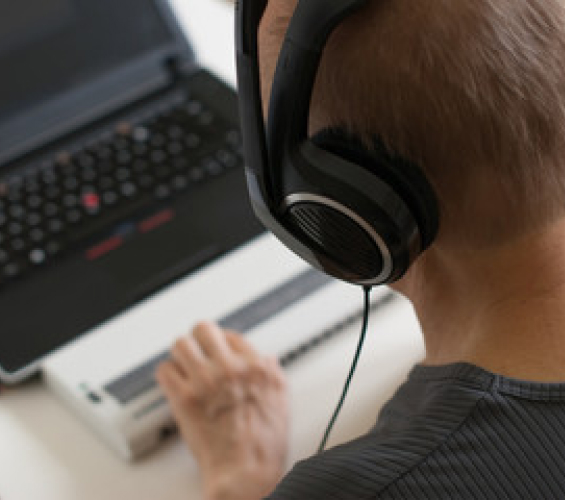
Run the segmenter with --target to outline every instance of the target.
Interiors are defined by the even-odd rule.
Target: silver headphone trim
[[[303,202],[312,202],[331,207],[354,221],[364,229],[380,250],[383,261],[383,269],[381,273],[373,279],[360,281],[355,283],[369,286],[381,284],[387,281],[393,273],[393,261],[391,253],[385,242],[369,223],[349,208],[334,200],[319,195],[304,193],[297,193],[288,196],[284,199],[281,205],[281,211],[285,211],[295,204]]]

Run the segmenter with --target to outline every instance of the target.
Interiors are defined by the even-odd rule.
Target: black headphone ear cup
[[[432,187],[419,167],[403,158],[389,153],[380,139],[374,137],[371,150],[357,137],[342,129],[325,129],[312,137],[312,141],[316,146],[359,166],[363,167],[389,185],[405,203],[415,220],[418,226],[422,243],[422,251],[430,245],[436,236],[439,226],[439,212],[437,200]]]

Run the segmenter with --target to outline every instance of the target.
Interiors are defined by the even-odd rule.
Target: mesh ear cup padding
[[[300,202],[291,206],[285,216],[285,221],[293,230],[318,251],[328,256],[339,268],[340,273],[352,280],[360,281],[373,279],[380,274],[383,264],[381,252],[373,240],[362,227],[340,212],[328,206],[311,202]]]
[[[414,164],[398,156],[393,155],[388,152],[380,139],[376,137],[372,149],[368,149],[359,138],[341,129],[326,129],[313,136],[312,140],[317,146],[350,162],[360,165],[379,177],[391,187],[405,203],[418,225],[422,242],[422,251],[429,246],[437,234],[439,223],[439,214],[437,201],[433,190],[422,171]]]

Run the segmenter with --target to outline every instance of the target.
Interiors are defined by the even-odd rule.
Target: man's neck
[[[565,220],[544,230],[500,247],[454,255],[439,248],[432,249],[421,260],[398,288],[412,300],[423,329],[427,353],[425,364],[434,365],[465,361],[475,364],[493,372],[516,378],[540,381],[565,381]]]

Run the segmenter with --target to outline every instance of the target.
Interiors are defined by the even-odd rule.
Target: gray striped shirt
[[[374,429],[365,436],[299,463],[280,484],[269,500],[472,499],[565,499],[565,384],[542,384],[515,380],[490,373],[475,366],[461,363],[442,367],[417,366],[391,400],[384,406]]]

